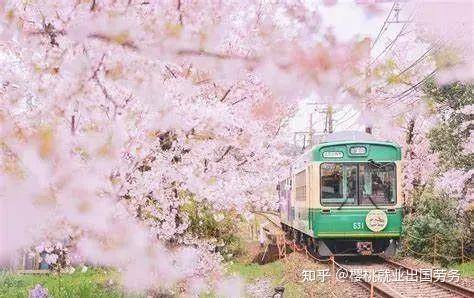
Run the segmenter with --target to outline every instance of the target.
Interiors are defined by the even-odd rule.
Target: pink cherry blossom
[[[468,180],[472,180],[474,176],[474,170],[470,170],[466,171],[457,169],[451,169],[443,174],[437,181],[437,185],[438,189],[443,191],[453,197],[460,198],[466,195],[466,184]]]
[[[53,241],[71,239],[71,257],[74,261],[114,267],[120,270],[124,285],[129,289],[171,288],[179,283],[192,293],[214,290],[223,296],[240,298],[243,283],[236,278],[224,279],[223,257],[215,253],[216,239],[200,239],[189,232],[190,219],[184,208],[191,202],[205,204],[218,214],[230,211],[248,216],[250,210],[275,210],[278,204],[274,185],[290,161],[280,150],[286,146],[285,125],[303,99],[314,91],[327,103],[348,104],[361,111],[363,121],[375,125],[377,133],[405,145],[405,185],[425,183],[431,174],[437,157],[429,149],[424,134],[435,123],[416,93],[401,99],[395,95],[404,92],[403,84],[388,85],[384,78],[394,69],[370,60],[370,39],[338,40],[331,31],[321,30],[321,17],[316,6],[306,1],[177,1],[86,1],[6,1],[0,2],[0,141],[0,255],[10,254],[21,248],[35,246],[38,251],[46,251],[49,262],[57,262],[52,252],[65,249],[67,244],[57,245]],[[430,73],[432,63],[431,59],[411,74],[415,82]],[[404,128],[416,118],[415,137],[408,144],[404,144]],[[380,12],[375,1],[359,1],[370,15]],[[394,62],[401,67],[412,64],[411,55],[398,55]],[[403,50],[411,41],[404,40],[399,52],[416,54]],[[372,74],[365,76],[369,63],[375,64]]]

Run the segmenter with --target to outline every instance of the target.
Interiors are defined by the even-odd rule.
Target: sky
[[[373,41],[378,34],[394,2],[389,1],[378,4],[378,6],[381,10],[379,14],[368,16],[364,10],[353,0],[339,0],[334,6],[326,6],[322,5],[322,1],[317,1],[322,17],[322,24],[323,28],[332,27],[333,31],[339,40],[349,40],[355,37],[365,38],[370,37]],[[307,131],[309,126],[309,114],[313,111],[313,121],[316,132],[322,132],[324,127],[325,119],[325,114],[322,112],[325,106],[310,104],[316,101],[316,96],[307,98],[300,106],[299,112],[295,116],[289,123],[290,138],[293,140],[293,131]],[[358,113],[349,106],[337,106],[335,116],[335,131],[346,130],[363,130],[362,125],[356,125]],[[391,37],[395,36],[401,25],[399,24],[391,24],[376,44],[371,53],[372,57],[376,56],[385,46]],[[400,14],[400,20],[403,15],[403,3],[400,3],[402,10]]]

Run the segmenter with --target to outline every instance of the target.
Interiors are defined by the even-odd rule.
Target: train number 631
[[[356,230],[360,230],[364,228],[364,226],[363,222],[354,222],[353,225],[353,229]]]

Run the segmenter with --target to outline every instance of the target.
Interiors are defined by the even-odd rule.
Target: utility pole
[[[326,110],[325,109],[326,117],[324,132],[327,133],[333,133],[334,129],[333,128],[333,109],[332,105],[329,104]]]
[[[297,141],[297,135],[303,135],[303,144],[302,149],[305,149],[308,144],[311,148],[315,143],[315,139],[314,136],[315,132],[313,120],[313,115],[312,111],[309,115],[308,123],[308,127],[307,130],[303,131],[295,131],[293,134],[293,144],[296,145]],[[307,143],[306,139],[307,140],[309,141]]]
[[[333,133],[333,109],[332,105],[328,105],[327,114],[328,112],[328,118],[327,116],[328,122],[328,131],[329,133]]]
[[[396,1],[393,6],[394,16],[393,20],[389,21],[391,20],[386,21],[387,24],[396,23],[394,24],[407,23],[411,23],[410,18],[406,20],[401,20],[399,19],[400,15],[400,11],[403,9],[400,6],[400,1]],[[401,1],[404,2],[406,1]]]

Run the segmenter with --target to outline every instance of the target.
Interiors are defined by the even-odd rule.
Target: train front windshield
[[[393,205],[396,201],[396,184],[395,163],[378,163],[373,162],[369,163],[323,163],[321,166],[321,205],[376,205]]]

